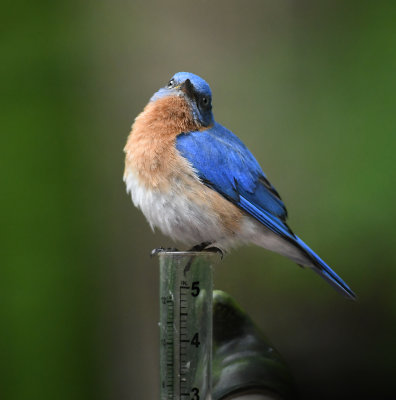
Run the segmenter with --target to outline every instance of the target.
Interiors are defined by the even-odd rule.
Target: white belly
[[[209,242],[214,246],[226,251],[242,243],[252,243],[276,252],[290,258],[299,264],[309,265],[305,255],[294,246],[247,215],[243,216],[239,230],[233,234],[226,230],[218,214],[207,204],[194,200],[189,188],[185,181],[182,183],[175,178],[166,194],[157,189],[148,189],[141,185],[135,175],[130,170],[124,178],[127,188],[131,195],[134,205],[142,210],[152,229],[158,228],[166,235],[176,241],[184,243],[190,247],[205,242]]]
[[[205,242],[209,242],[228,241],[226,237],[226,232],[217,214],[206,205],[194,200],[187,192],[186,185],[182,185],[176,180],[170,185],[170,189],[164,193],[157,189],[148,189],[139,183],[135,175],[130,170],[124,178],[127,187],[127,191],[131,193],[132,200],[135,206],[141,209],[152,229],[158,228],[166,235],[177,241],[193,246]]]

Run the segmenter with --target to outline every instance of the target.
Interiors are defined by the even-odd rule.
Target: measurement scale
[[[211,387],[212,320],[212,293],[213,287],[212,266],[218,259],[218,255],[208,252],[163,252],[159,254],[160,266],[160,400],[209,400]]]

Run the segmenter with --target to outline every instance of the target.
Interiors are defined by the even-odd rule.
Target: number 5
[[[192,283],[192,287],[191,289],[192,289],[191,293],[193,297],[197,297],[199,295],[200,291],[199,285],[199,281],[196,281]]]

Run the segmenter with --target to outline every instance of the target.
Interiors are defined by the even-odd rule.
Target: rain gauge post
[[[212,293],[213,289],[212,266],[218,260],[219,256],[209,252],[159,252],[160,275],[160,400],[211,400],[211,367],[212,345]]]

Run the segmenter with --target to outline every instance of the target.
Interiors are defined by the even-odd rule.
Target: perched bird
[[[311,268],[347,297],[354,298],[355,294],[341,278],[298,237],[293,233],[286,223],[287,211],[278,193],[269,181],[254,157],[244,144],[231,132],[215,121],[212,112],[212,94],[207,82],[195,74],[180,71],[174,75],[166,86],[160,89],[153,95],[141,114],[135,120],[124,150],[126,154],[124,180],[136,207],[140,208],[152,228],[158,227],[163,233],[198,250],[217,248],[224,252],[239,244],[252,243],[286,256],[301,266],[306,266]]]

